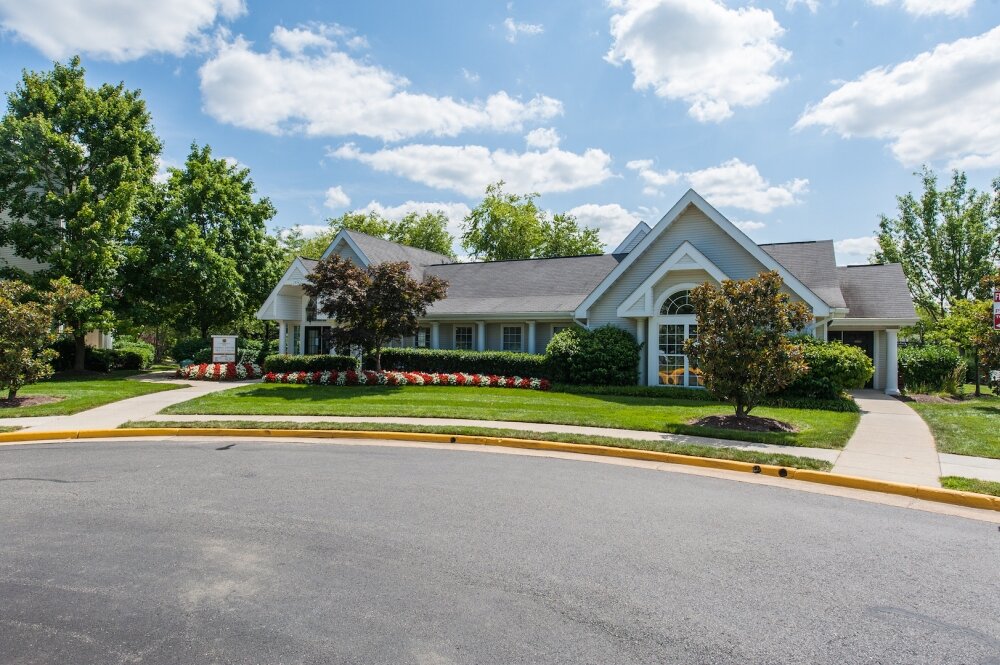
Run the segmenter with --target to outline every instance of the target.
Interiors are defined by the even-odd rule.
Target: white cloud
[[[288,236],[294,229],[298,229],[304,238],[310,238],[327,232],[330,230],[330,226],[325,224],[319,225],[300,224],[293,227],[280,229],[278,232],[279,237],[284,238]]]
[[[902,0],[902,7],[908,13],[915,16],[922,16],[942,15],[953,17],[965,15],[975,5],[975,0]],[[868,0],[872,5],[883,6],[893,4],[896,0]]]
[[[554,128],[536,128],[528,133],[525,137],[526,144],[529,148],[546,149],[558,147],[561,138]]]
[[[452,190],[469,197],[481,197],[489,183],[504,179],[510,191],[547,193],[569,191],[599,184],[613,175],[609,168],[612,157],[601,150],[591,148],[580,154],[553,148],[543,151],[528,151],[521,153],[504,150],[491,150],[487,147],[475,145],[456,146],[413,144],[366,153],[353,144],[346,144],[328,152],[331,157],[354,160],[366,164],[377,171],[392,173],[435,188]]]
[[[739,221],[733,220],[733,224],[738,228],[744,232],[747,233],[765,228],[766,224],[762,222],[754,221]]]
[[[819,6],[819,0],[787,0],[786,5],[786,11],[793,11],[797,5],[805,5],[811,13],[817,13]]]
[[[386,206],[376,201],[371,201],[363,208],[361,212],[374,212],[386,218],[397,221],[411,212],[416,212],[419,216],[429,212],[442,212],[448,220],[447,228],[456,240],[456,245],[453,249],[459,254],[461,249],[458,245],[459,239],[462,233],[462,227],[465,217],[472,211],[467,204],[460,202],[433,202],[409,200],[401,204],[393,206]]]
[[[629,211],[618,204],[591,204],[578,205],[566,212],[575,216],[583,226],[596,227],[600,230],[601,239],[611,249],[618,245],[642,218],[639,213]]]
[[[940,45],[909,60],[889,68],[882,67],[870,70],[857,79],[844,84],[815,105],[808,107],[795,125],[796,129],[812,126],[828,127],[844,137],[867,137],[888,141],[893,154],[904,166],[911,167],[927,162],[945,160],[949,167],[966,169],[996,167],[1000,162],[1000,26],[984,34]]]
[[[520,131],[525,123],[550,119],[563,113],[560,101],[540,94],[525,102],[500,90],[483,100],[468,101],[408,92],[408,80],[390,71],[362,61],[338,49],[338,34],[343,28],[315,24],[291,30],[278,26],[270,37],[275,46],[267,52],[257,51],[242,37],[221,44],[217,53],[199,69],[205,112],[221,122],[274,134],[299,133],[315,136],[339,136],[356,135],[394,141],[422,134],[451,137],[468,130]]]
[[[102,0],[98,2],[79,0],[0,0],[0,26],[36,48],[49,58],[61,60],[75,54],[84,54],[93,58],[115,61],[128,61],[153,53],[167,53],[180,56],[206,45],[211,31],[221,21],[235,19],[247,11],[242,0],[158,0],[154,2],[136,2],[132,0]]]
[[[663,171],[654,171],[652,160],[634,160],[627,163],[627,168],[636,171],[641,179],[647,185],[643,192],[649,195],[660,194],[659,188],[684,181],[714,205],[734,207],[761,213],[768,213],[776,208],[799,203],[798,195],[808,191],[808,179],[794,179],[780,185],[773,185],[762,176],[755,165],[733,158],[717,166],[689,172]]]
[[[634,75],[633,87],[637,90],[651,89],[661,98],[682,100],[689,104],[689,115],[701,122],[720,121],[732,115],[734,107],[759,105],[787,81],[772,74],[773,67],[789,59],[791,54],[775,42],[785,32],[770,10],[751,6],[731,10],[717,0],[610,0],[616,12],[611,18],[610,31],[614,41],[605,59],[616,65],[631,63]]]
[[[838,265],[868,264],[870,256],[874,254],[879,248],[877,238],[869,236],[851,238],[839,240],[834,242],[835,253]]]
[[[468,82],[474,84],[480,82],[480,75],[467,69],[463,67],[461,70],[464,79]]]
[[[507,32],[506,37],[507,41],[511,43],[515,43],[519,35],[536,35],[544,33],[544,28],[542,24],[520,23],[509,17],[504,20],[504,26]]]
[[[351,199],[341,186],[334,186],[326,189],[324,204],[327,208],[334,209],[344,208],[350,205]]]

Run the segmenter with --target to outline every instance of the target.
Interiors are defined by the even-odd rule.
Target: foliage
[[[16,90],[7,97],[7,113],[0,124],[0,210],[8,215],[11,221],[0,232],[0,244],[11,244],[18,255],[44,263],[49,267],[37,274],[40,279],[63,277],[87,290],[92,296],[86,308],[66,312],[73,327],[77,348],[82,351],[85,333],[108,324],[116,297],[118,269],[123,261],[123,244],[141,195],[155,172],[155,161],[161,146],[151,127],[151,117],[138,91],[125,90],[124,85],[103,84],[97,89],[88,87],[78,57],[65,64],[56,63],[50,72],[24,72]]]
[[[598,385],[635,385],[638,380],[638,368],[641,347],[631,333],[615,326],[608,325],[592,330],[574,326],[555,334],[547,346],[546,351],[553,379],[564,383]]]
[[[485,374],[405,372],[393,371],[362,371],[349,370],[341,371],[288,372],[277,374],[268,372],[264,377],[265,383],[335,386],[456,386],[506,388],[538,390],[549,390],[551,386],[548,380],[535,377],[524,377],[489,375]]]
[[[47,378],[53,371],[51,363],[57,356],[55,351],[47,347],[54,339],[53,307],[50,303],[40,302],[29,285],[15,280],[0,280],[0,389],[8,390],[8,399],[14,399],[22,386]]]
[[[83,366],[84,370],[105,373],[118,370],[138,370],[148,368],[152,362],[152,354],[145,348],[128,346],[124,348],[102,349],[94,348],[86,346]],[[51,347],[57,352],[57,357],[54,362],[55,368],[60,371],[76,367],[76,346],[73,339],[68,337],[62,337]]]
[[[133,317],[146,323],[173,323],[179,326],[193,326],[206,338],[210,329],[225,329],[252,315],[268,295],[282,273],[281,254],[276,239],[267,234],[266,224],[277,212],[267,198],[254,199],[256,188],[247,169],[224,159],[213,158],[211,147],[193,144],[183,169],[171,169],[167,185],[153,188],[130,237],[129,258],[124,277],[125,301]]]
[[[202,338],[184,338],[177,341],[173,347],[171,354],[174,360],[179,362],[185,360],[194,360],[197,353],[203,349],[210,351],[211,344],[209,340]]]
[[[603,252],[603,245],[599,239],[597,229],[581,227],[573,216],[567,214],[557,215],[550,220],[536,204],[537,193],[521,194],[508,193],[503,190],[504,184],[502,180],[487,186],[485,198],[465,219],[462,245],[477,260],[495,261],[599,253]]]
[[[397,222],[391,224],[388,235],[388,240],[412,247],[428,250],[452,258],[456,258],[452,247],[455,240],[447,229],[448,219],[442,210],[424,212],[421,216],[416,212],[410,212]]]
[[[944,476],[940,478],[943,488],[989,495],[1000,497],[1000,482],[955,476]]]
[[[155,358],[155,349],[153,345],[134,338],[126,337],[116,337],[112,349],[120,354],[122,364],[122,369],[146,369],[151,366]]]
[[[373,211],[367,212],[346,212],[339,217],[327,219],[328,228],[321,233],[309,238],[304,237],[300,227],[293,227],[284,232],[281,239],[287,262],[296,256],[319,259],[338,233],[344,228],[416,248],[423,249],[455,258],[453,248],[454,239],[447,229],[448,220],[442,209],[421,213],[410,211],[397,221],[390,220]]]
[[[484,351],[411,348],[391,348],[383,350],[382,365],[387,368],[404,371],[435,372],[451,373],[456,372],[513,376],[548,376],[548,367],[545,355],[505,351]]]
[[[788,338],[788,334],[802,329],[812,318],[804,303],[791,302],[789,296],[781,291],[783,283],[777,272],[769,271],[747,280],[724,280],[718,288],[707,282],[695,288],[689,294],[698,319],[698,338],[686,341],[686,351],[701,371],[708,391],[734,405],[736,416],[746,416],[767,395],[778,392],[796,380],[806,369],[801,347]]]
[[[270,373],[294,372],[337,371],[357,370],[359,365],[358,360],[352,356],[328,355],[297,355],[275,354],[266,356],[263,366],[264,371]]]
[[[958,301],[988,297],[981,287],[981,280],[993,272],[1000,255],[1000,177],[993,182],[993,196],[968,187],[964,172],[953,171],[951,185],[945,190],[938,190],[936,177],[926,166],[920,175],[924,190],[919,200],[911,193],[898,197],[898,214],[897,218],[881,217],[876,258],[879,262],[897,262],[902,265],[915,303],[935,320],[944,317],[950,304]]]
[[[940,345],[902,347],[899,351],[898,360],[901,382],[908,393],[925,393],[940,392],[957,393],[964,380],[966,365],[965,361],[955,349]]]
[[[261,367],[254,363],[199,363],[178,368],[176,374],[179,378],[191,380],[220,381],[243,380],[260,378],[263,374]]]
[[[821,341],[811,336],[802,335],[796,339],[801,348],[807,371],[784,389],[780,395],[787,397],[802,397],[816,399],[835,399],[842,396],[848,390],[862,388],[874,375],[874,365],[862,349],[836,341],[830,342]]]
[[[382,348],[392,339],[415,335],[419,319],[425,316],[429,305],[445,297],[447,282],[435,276],[427,276],[420,283],[410,276],[408,262],[384,262],[363,268],[346,259],[332,255],[319,263],[308,277],[308,282],[304,287],[307,294],[319,302],[321,311],[338,321],[338,326],[331,329],[338,346],[348,347],[356,345],[375,354],[376,369],[381,369]]]

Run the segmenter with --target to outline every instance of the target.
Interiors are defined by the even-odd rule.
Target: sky
[[[537,192],[544,210],[569,213],[597,228],[610,251],[640,219],[654,225],[688,188],[695,189],[758,242],[834,239],[840,264],[867,262],[880,214],[894,214],[896,195],[920,188],[914,173],[925,164],[946,179],[953,168],[966,170],[971,185],[985,190],[1000,173],[1000,0],[729,0],[489,1],[157,0],[0,0],[0,89],[13,92],[24,69],[42,71],[79,53],[92,85],[119,81],[142,92],[164,145],[161,168],[182,165],[192,142],[211,144],[214,154],[248,166],[259,191],[278,208],[272,230],[301,225],[308,234],[347,210],[374,210],[396,219],[410,210],[442,209],[457,236],[466,213],[481,200],[486,184],[503,178],[509,192]]]

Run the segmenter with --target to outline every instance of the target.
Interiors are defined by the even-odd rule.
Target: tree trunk
[[[200,326],[200,330],[201,338],[207,340],[208,338],[208,328],[209,328],[208,324],[201,324]]]
[[[15,399],[19,388],[13,386],[9,386],[8,391],[8,395],[7,399],[11,401]]]
[[[86,349],[85,335],[81,334],[74,335],[75,353],[73,370],[78,371],[82,371],[85,369]]]
[[[376,370],[377,371],[381,372],[381,347],[377,346],[375,350]]]

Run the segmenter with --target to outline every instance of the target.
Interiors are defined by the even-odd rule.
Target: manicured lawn
[[[943,487],[945,488],[991,495],[996,496],[1000,496],[1000,482],[989,481],[967,478],[956,476],[945,476],[940,479]]]
[[[273,384],[257,384],[224,391],[172,406],[163,412],[176,414],[393,416],[461,418],[566,424],[678,433],[775,444],[830,448],[843,447],[855,428],[860,415],[855,413],[783,408],[757,408],[753,413],[787,422],[799,428],[795,433],[765,433],[703,428],[689,425],[689,421],[705,416],[732,413],[731,407],[715,402],[488,388],[458,387],[381,386],[360,387],[312,386]]]
[[[926,420],[933,434],[940,452],[995,458],[1000,458],[1000,398],[992,396],[985,396],[952,403],[928,403],[912,402],[908,403]]]
[[[13,417],[68,415],[113,402],[128,398],[156,392],[178,388],[180,385],[126,380],[127,376],[133,376],[138,373],[131,371],[122,371],[109,374],[57,375],[50,380],[24,387],[18,393],[18,397],[39,396],[61,397],[60,401],[17,408],[0,408],[0,418]]]
[[[0,426],[0,433],[11,432],[16,431],[23,428],[20,427],[14,426]]]
[[[371,430],[391,432],[411,432],[475,436],[502,437],[594,445],[656,451],[695,456],[823,471],[830,471],[832,464],[823,460],[805,457],[698,445],[596,436],[514,430],[501,428],[421,425],[406,425],[386,423],[333,423],[327,422],[309,423],[269,421],[265,423],[252,421],[228,420],[194,422],[154,421],[132,421],[124,424],[121,428],[192,428],[269,429],[328,430],[332,429],[358,431]]]

